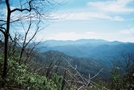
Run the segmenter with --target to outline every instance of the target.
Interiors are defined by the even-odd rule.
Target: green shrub
[[[27,65],[21,64],[20,66],[19,63],[11,59],[9,60],[8,61],[8,71],[6,79],[6,87],[9,88],[17,88],[22,89],[37,90],[60,90],[61,86],[59,82],[61,82],[61,77],[57,75],[53,75],[55,76],[51,79],[48,79],[44,76],[40,76],[39,74],[30,72],[29,73]],[[0,65],[2,65],[3,64],[1,56],[0,57]],[[0,82],[3,82],[1,76],[0,78]],[[2,66],[0,66],[1,67],[0,71],[1,70],[0,72],[2,72]]]

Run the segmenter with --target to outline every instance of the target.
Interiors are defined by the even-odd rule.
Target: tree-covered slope
[[[109,75],[109,68],[105,65],[92,59],[86,58],[81,58],[69,56],[63,53],[56,51],[50,51],[42,53],[42,57],[44,57],[44,63],[48,63],[48,59],[50,63],[51,61],[55,60],[53,61],[55,62],[61,61],[61,64],[59,65],[67,67],[68,66],[68,62],[74,67],[78,66],[77,67],[77,70],[83,75],[86,77],[88,77],[88,76],[90,73],[92,77],[93,76],[102,69],[104,70],[98,75],[98,76],[104,79],[108,79]]]

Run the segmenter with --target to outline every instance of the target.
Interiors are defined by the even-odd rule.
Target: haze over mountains
[[[134,43],[126,42],[127,43],[115,41],[111,42],[99,39],[81,39],[79,40],[73,41],[69,40],[65,41],[55,40],[49,40],[45,42],[43,42],[42,41],[41,46],[48,46],[45,48],[41,49],[41,52],[46,52],[50,50],[52,50],[62,52],[70,56],[82,58],[90,58],[96,60],[100,62],[107,63],[109,63],[110,60],[113,60],[114,57],[119,58],[123,57],[120,55],[123,53],[134,53]]]
[[[81,45],[86,44],[93,45],[97,46],[95,45],[99,46],[97,45],[110,44],[119,44],[123,42],[120,42],[116,41],[110,42],[105,40],[99,39],[80,39],[78,40],[64,40],[66,41],[62,40],[48,40],[44,42],[44,44],[47,44],[49,48],[50,47],[59,46],[72,45]],[[43,43],[42,43],[42,44],[43,44]]]

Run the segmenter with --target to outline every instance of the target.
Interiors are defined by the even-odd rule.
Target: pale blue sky
[[[44,39],[48,39],[65,40],[69,40],[86,39],[103,39],[111,41],[115,40],[127,42],[134,42],[134,0],[67,0],[65,5],[60,6],[58,10],[53,14],[51,15],[55,17],[56,18],[60,18],[51,22],[54,22],[53,23],[40,33],[44,33],[44,35],[39,34],[38,38],[40,38],[44,37]]]
[[[38,34],[36,38],[38,38],[35,40],[46,40],[50,39],[61,40],[68,40],[87,39],[103,39],[111,41],[118,40],[116,41],[130,42],[134,42],[134,0],[62,0],[61,1],[63,1],[63,5],[60,6],[57,10],[57,11],[52,13],[51,15],[54,20],[50,21],[51,24],[43,30],[40,32]],[[59,1],[60,1],[60,0],[56,0]],[[56,21],[55,19],[56,17]]]

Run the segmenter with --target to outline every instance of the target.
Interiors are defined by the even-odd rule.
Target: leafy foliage
[[[25,65],[23,64],[19,65],[19,63],[11,59],[9,59],[8,68],[8,74],[6,80],[7,81],[2,81],[2,78],[0,78],[0,83],[5,82],[6,82],[6,87],[11,88],[19,88],[33,90],[54,90],[52,89],[56,90],[60,90],[61,86],[60,84],[62,79],[62,77],[57,75],[54,75],[52,79],[48,79],[44,76],[40,76],[39,74],[30,72],[29,73],[28,68],[27,66],[29,65]],[[0,56],[0,65],[2,65],[2,56]],[[1,68],[0,70],[2,70],[2,66]]]

